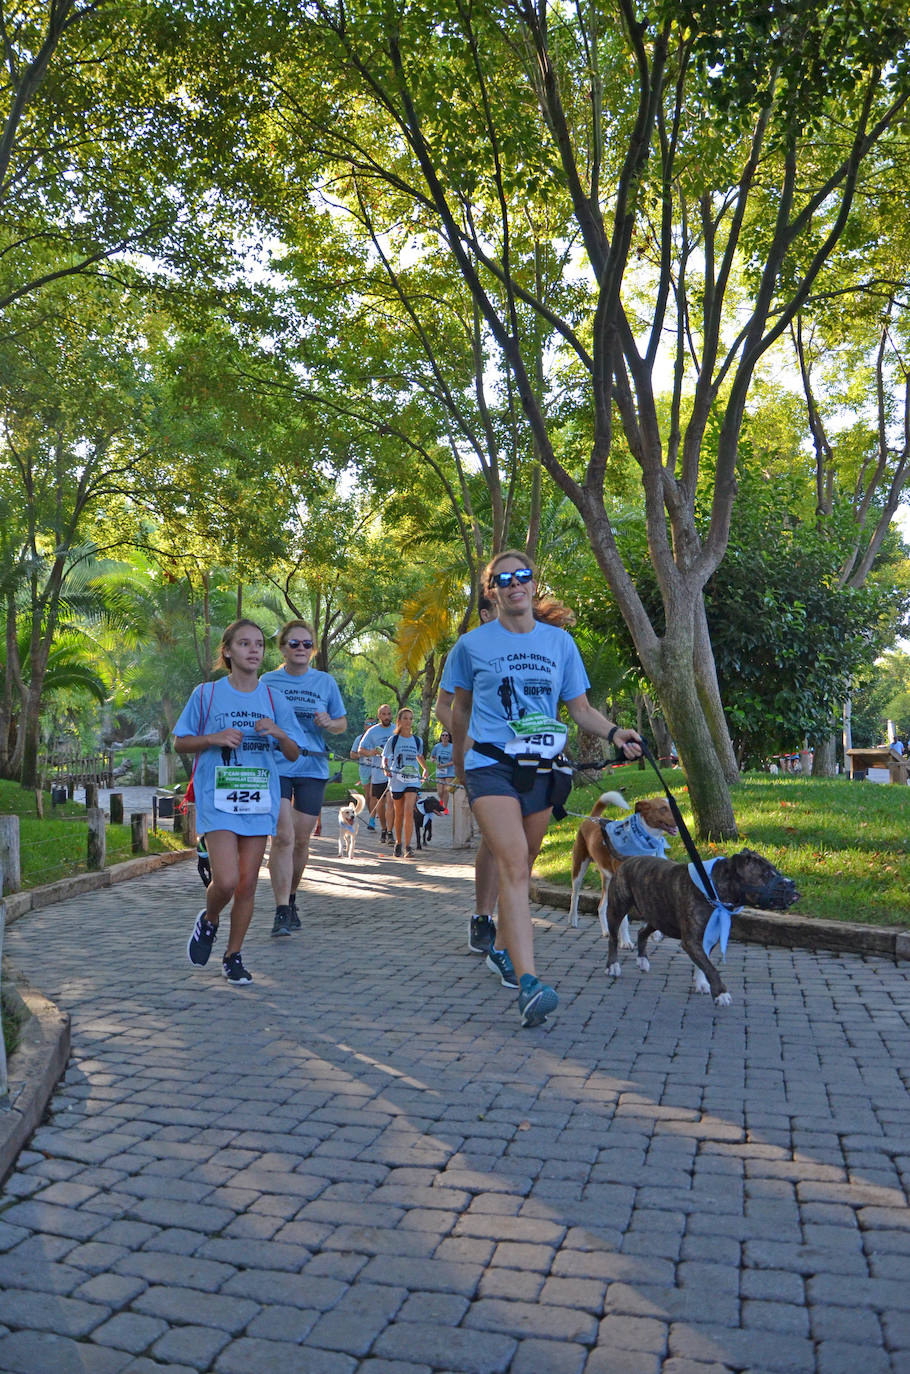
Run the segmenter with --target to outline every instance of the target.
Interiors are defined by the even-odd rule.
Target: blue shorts
[[[498,796],[514,798],[519,804],[523,818],[549,809],[551,805],[549,798],[551,779],[551,772],[537,774],[530,789],[520,793],[513,784],[513,769],[511,764],[496,761],[489,766],[465,770],[464,780],[469,799],[472,804],[483,797]]]
[[[292,800],[293,810],[309,815],[320,816],[327,779],[307,777],[280,776],[281,798]]]

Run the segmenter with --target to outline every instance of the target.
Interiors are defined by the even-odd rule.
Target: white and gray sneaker
[[[512,989],[518,989],[519,983],[511,959],[507,950],[498,950],[491,944],[487,952],[485,961],[487,968],[496,973],[500,976],[502,986]]]

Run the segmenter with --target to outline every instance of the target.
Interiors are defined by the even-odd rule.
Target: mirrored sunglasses
[[[310,639],[288,639],[286,642],[287,646],[293,649],[301,647],[309,649],[314,648],[314,641]]]
[[[493,573],[491,579],[491,584],[499,588],[506,588],[515,580],[520,584],[529,583],[533,577],[533,570],[524,566],[518,569],[507,571],[501,571]]]

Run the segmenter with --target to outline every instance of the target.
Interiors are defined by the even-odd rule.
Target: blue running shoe
[[[198,913],[193,930],[187,944],[187,954],[190,963],[197,966],[203,966],[207,964],[217,935],[218,926],[208,921],[205,908]]]
[[[222,964],[223,977],[231,984],[237,986],[249,985],[253,980],[252,976],[243,965],[241,954],[237,952],[224,957]]]
[[[558,1005],[558,995],[552,987],[542,983],[534,975],[526,974],[521,976],[518,1002],[522,1028],[527,1028],[539,1025],[546,1021],[548,1014],[554,1011]]]
[[[367,825],[367,829],[371,831],[376,831],[376,822],[375,817],[371,817]]]
[[[500,976],[502,986],[512,989],[517,989],[520,985],[507,949],[498,950],[491,944],[486,954],[486,967]]]

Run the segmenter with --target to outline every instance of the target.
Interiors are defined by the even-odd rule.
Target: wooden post
[[[85,784],[85,806],[87,811],[98,808],[98,788],[96,783],[87,781]]]
[[[111,792],[109,800],[109,808],[111,824],[123,824],[124,820],[124,811],[123,794],[119,792]]]
[[[473,831],[473,820],[468,797],[464,786],[455,789],[450,799],[450,808],[452,812],[452,829],[451,848],[465,848],[471,846]]]
[[[67,800],[72,801],[74,797],[75,784],[72,775],[67,780]]]
[[[133,853],[147,853],[149,848],[148,825],[148,813],[141,813],[131,813],[130,819],[131,833],[131,847]]]
[[[178,835],[183,833],[184,825],[184,815],[179,811],[175,805],[174,810],[172,828],[174,834]]]
[[[183,836],[185,845],[192,848],[196,846],[198,838],[196,826],[196,807],[194,803],[188,803],[186,810],[183,816]]]
[[[44,796],[41,787],[35,788],[36,817],[42,821],[44,818]]]
[[[0,866],[5,874],[6,892],[18,892],[21,887],[20,842],[20,832],[19,817],[15,815],[0,815]]]
[[[95,806],[87,810],[88,831],[87,836],[87,866],[90,871],[97,871],[104,868],[106,857],[106,823],[104,813],[99,807]]]

